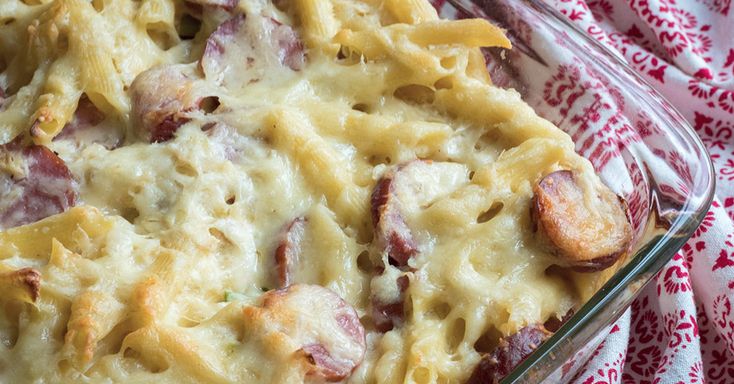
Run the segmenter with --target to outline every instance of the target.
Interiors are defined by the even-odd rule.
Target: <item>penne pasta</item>
[[[416,24],[428,21],[433,21],[438,19],[437,12],[427,0],[385,0],[385,6],[394,17],[401,23]]]
[[[337,47],[330,44],[331,40],[338,30],[339,25],[333,13],[333,6],[329,0],[294,0],[294,5],[299,16],[304,29],[304,36],[309,46],[316,48],[323,49],[329,54],[335,54]]]

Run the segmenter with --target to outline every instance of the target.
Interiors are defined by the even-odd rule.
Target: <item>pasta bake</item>
[[[590,163],[576,153],[570,137],[531,109],[516,91],[492,85],[482,48],[511,49],[503,30],[482,19],[442,20],[426,0],[8,0],[0,3],[0,336],[0,383],[90,383],[115,382],[200,383],[497,383],[536,348],[599,288],[626,258],[633,237],[624,202],[599,179]]]

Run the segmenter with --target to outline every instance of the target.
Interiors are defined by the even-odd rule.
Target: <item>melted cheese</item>
[[[35,7],[13,0],[0,5],[0,50],[8,66],[0,78],[0,85],[12,93],[0,118],[1,136],[8,140],[24,130],[35,108],[53,108],[61,124],[72,119],[66,110],[83,91],[106,116],[105,127],[126,132],[124,144],[117,149],[63,138],[51,141],[59,127],[44,126],[44,135],[28,136],[58,152],[79,183],[79,206],[44,221],[0,233],[0,262],[13,267],[36,266],[44,276],[37,304],[6,306],[0,313],[0,382],[148,382],[169,383],[302,382],[306,371],[291,355],[303,334],[294,329],[272,330],[284,324],[255,314],[264,291],[275,287],[273,258],[280,230],[298,216],[306,219],[295,281],[328,287],[356,309],[367,331],[367,354],[346,383],[437,383],[465,381],[481,356],[473,346],[485,335],[507,335],[583,304],[610,273],[546,274],[554,259],[533,239],[528,211],[534,183],[543,175],[558,169],[574,169],[589,183],[600,183],[589,163],[576,154],[570,137],[533,112],[514,90],[499,89],[471,71],[478,43],[450,34],[430,43],[428,28],[412,32],[411,24],[394,24],[397,20],[438,23],[430,6],[410,7],[399,2],[332,0],[293,1],[293,8],[279,10],[265,0],[243,0],[232,12],[204,5],[201,30],[193,40],[179,40],[175,28],[189,8],[182,1],[45,1]],[[369,325],[370,292],[387,302],[399,296],[393,284],[400,272],[391,267],[378,278],[371,268],[387,258],[373,240],[369,197],[378,179],[397,165],[421,158],[442,164],[436,173],[418,173],[396,190],[406,221],[419,244],[405,295],[408,314],[404,324],[382,335]],[[193,79],[193,92],[180,96],[188,103],[199,94],[218,98],[216,111],[191,110],[171,141],[151,144],[141,139],[126,88],[146,69],[172,63]],[[217,76],[204,76],[197,60],[204,54],[206,38],[234,13],[247,14],[247,28],[236,38],[253,41],[216,58]],[[292,27],[306,42],[306,61],[298,71],[279,64],[263,32],[272,20]],[[333,318],[325,318],[318,301],[303,300],[288,304],[323,337],[336,337]],[[19,61],[22,37],[37,39],[34,55],[24,66]],[[242,54],[265,60],[251,71],[243,67]],[[68,52],[44,31],[54,30],[68,41]],[[152,97],[171,91],[165,83],[152,83]],[[353,356],[352,345],[340,345],[339,356]],[[68,90],[58,75],[74,75]],[[323,17],[323,29],[314,27],[313,16]],[[34,101],[42,93],[59,103]],[[501,209],[485,221],[483,214],[500,205]]]

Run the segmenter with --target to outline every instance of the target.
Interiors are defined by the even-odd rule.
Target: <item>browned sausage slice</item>
[[[566,170],[551,173],[542,178],[534,188],[534,196],[531,203],[531,214],[535,228],[542,237],[543,241],[547,242],[558,259],[559,265],[573,268],[583,272],[602,270],[612,265],[628,250],[632,237],[632,231],[625,210],[624,203],[608,188],[601,183],[592,191],[585,191],[574,173]]]
[[[44,146],[32,145],[21,149],[19,142],[15,141],[0,147],[0,229],[5,229],[34,222],[55,214],[63,212],[75,205],[77,196],[77,185],[65,163],[53,152]]]
[[[267,74],[280,68],[288,68],[295,71],[301,69],[305,59],[303,45],[297,34],[290,26],[284,25],[271,18],[255,15],[247,16],[239,14],[222,23],[210,36],[206,42],[204,53],[200,61],[200,66],[206,78],[227,86],[243,86],[260,80]]]
[[[363,360],[366,349],[365,331],[354,308],[331,290],[317,285],[295,284],[286,288],[270,291],[263,295],[260,307],[247,307],[242,310],[252,326],[264,327],[266,334],[276,334],[273,339],[280,340],[285,336],[297,348],[292,353],[297,362],[302,365],[307,381],[315,383],[340,381],[348,377]]]
[[[299,256],[301,252],[300,243],[304,235],[306,222],[305,217],[298,217],[285,226],[281,232],[275,254],[276,273],[278,282],[280,287],[287,287],[293,283],[293,274],[299,260]]]
[[[518,332],[506,338],[500,340],[498,347],[491,353],[483,356],[467,382],[467,384],[492,384],[497,383],[508,374],[527,357],[550,336],[549,332],[539,325],[531,325],[523,328]]]

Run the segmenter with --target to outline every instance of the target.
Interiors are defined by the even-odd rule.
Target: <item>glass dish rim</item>
[[[553,356],[554,352],[565,339],[577,337],[581,330],[594,320],[600,309],[609,304],[621,295],[633,281],[642,278],[646,281],[641,285],[647,285],[653,278],[690,238],[703,220],[714,198],[716,181],[713,164],[707,149],[690,124],[672,104],[615,53],[588,34],[555,9],[542,0],[508,0],[526,7],[530,7],[547,17],[552,18],[567,30],[571,30],[580,39],[606,58],[621,72],[633,77],[641,88],[648,88],[651,99],[657,99],[660,105],[666,107],[668,115],[676,118],[678,124],[666,124],[663,129],[675,131],[692,146],[703,154],[701,172],[705,172],[709,181],[705,186],[689,191],[680,213],[674,220],[664,234],[650,239],[630,257],[628,263],[621,268],[556,332],[530,355],[513,369],[500,383],[507,384],[518,382],[538,363],[547,359],[555,360],[555,365],[551,371],[555,371],[564,361]],[[474,13],[462,3],[476,4],[478,0],[447,0],[450,5],[473,16],[485,18]],[[625,305],[606,320],[610,324],[618,319],[629,306]],[[693,202],[694,191],[702,193],[700,203]],[[587,337],[583,344],[588,343],[591,338]]]

